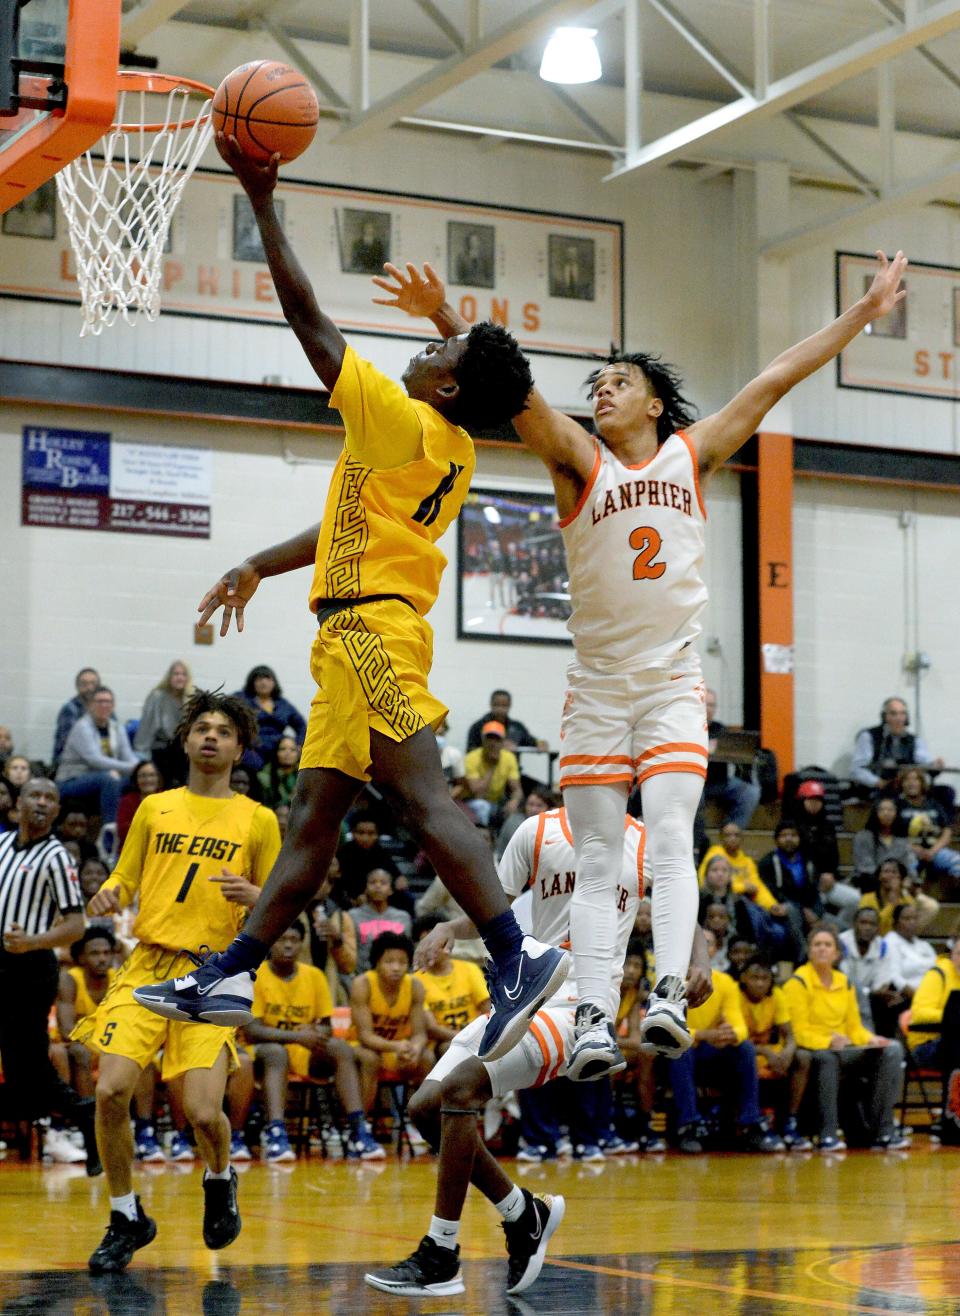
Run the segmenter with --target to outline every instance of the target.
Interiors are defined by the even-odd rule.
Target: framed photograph
[[[382,273],[383,264],[391,259],[391,216],[389,212],[346,208],[336,211],[336,218],[341,272],[369,275]]]
[[[556,234],[549,234],[548,242],[549,297],[587,301],[595,301],[595,243],[593,239]]]
[[[56,237],[57,219],[57,198],[55,181],[50,179],[12,208],[4,213],[2,219],[2,232],[7,235],[51,240]]]
[[[460,221],[447,221],[448,283],[466,287],[493,288],[495,283],[496,230],[494,225],[476,224]]]
[[[888,315],[873,321],[866,326],[865,333],[872,337],[904,340],[907,336],[907,310],[909,296],[899,302]],[[873,275],[863,275],[863,294],[867,293],[873,282]],[[909,281],[903,280],[902,287],[906,289]]]
[[[240,194],[233,197],[233,220],[232,257],[233,261],[266,264],[266,257],[253,211],[246,194]],[[280,226],[284,227],[286,201],[275,199],[274,204]]]
[[[553,493],[517,493],[473,488],[469,494],[458,522],[458,638],[564,645],[572,644],[566,626],[571,610],[565,553]]]

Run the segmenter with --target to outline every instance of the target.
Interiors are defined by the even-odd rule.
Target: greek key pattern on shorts
[[[370,470],[348,457],[345,463],[326,570],[325,590],[328,597],[348,597],[360,594],[360,559],[367,546],[368,528],[365,509],[361,500],[361,492]]]
[[[425,726],[423,719],[410,704],[399,683],[379,635],[369,632],[359,616],[353,610],[334,615],[330,622],[331,628],[341,632],[341,639],[359,680],[370,707],[382,716],[400,740],[407,739]]]

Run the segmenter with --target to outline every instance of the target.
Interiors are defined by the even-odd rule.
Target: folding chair
[[[908,1110],[924,1110],[930,1125],[939,1121],[941,1111],[940,1103],[943,1077],[940,1069],[922,1065],[917,1062],[910,1047],[908,1038],[911,1027],[911,1009],[906,1009],[898,1016],[898,1026],[905,1057],[902,1093],[899,1105],[899,1124],[906,1127],[906,1114]],[[919,1100],[910,1097],[911,1084],[919,1091]],[[933,1084],[934,1097],[930,1097],[927,1084]],[[919,1031],[932,1031],[928,1024]]]

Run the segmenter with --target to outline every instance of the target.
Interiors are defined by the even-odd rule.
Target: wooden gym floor
[[[121,1277],[93,1280],[84,1266],[106,1223],[107,1197],[104,1179],[87,1180],[81,1168],[0,1165],[0,1312],[233,1316],[239,1313],[445,1313],[629,1313],[633,1316],[803,1316],[832,1313],[955,1316],[960,1312],[960,1152],[929,1145],[922,1135],[911,1153],[755,1157],[735,1156],[620,1158],[598,1166],[561,1163],[510,1168],[533,1191],[562,1192],[568,1210],[539,1281],[520,1300],[505,1297],[502,1238],[496,1215],[486,1203],[470,1198],[461,1236],[467,1292],[459,1298],[413,1302],[377,1293],[362,1283],[365,1268],[402,1259],[417,1245],[431,1214],[435,1162],[360,1164],[315,1159],[291,1165],[241,1167],[242,1235],[229,1250],[210,1254],[200,1240],[200,1169],[196,1166],[140,1167],[135,1180],[148,1210],[158,1221],[160,1234]]]

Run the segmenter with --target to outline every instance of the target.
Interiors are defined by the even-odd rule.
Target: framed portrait
[[[342,272],[369,275],[382,273],[383,264],[391,259],[391,240],[392,220],[389,212],[349,208],[336,210],[336,218],[340,263]]]
[[[550,297],[586,301],[595,301],[595,268],[596,262],[595,243],[593,239],[551,233],[548,237],[548,272]]]
[[[470,491],[458,522],[458,638],[570,646],[571,640],[566,628],[571,609],[565,553],[553,494],[474,489]]]
[[[904,297],[893,309],[889,314],[868,324],[864,332],[873,337],[905,340],[907,336],[907,306],[909,297]],[[873,282],[873,275],[863,275],[863,294],[867,293]],[[901,285],[905,290],[908,285],[905,279]]]
[[[465,287],[490,288],[495,287],[496,226],[458,221],[447,221],[448,283]]]
[[[233,216],[232,257],[233,261],[266,264],[266,257],[253,211],[246,194],[233,196]],[[281,228],[284,227],[286,201],[275,199],[274,205]]]
[[[55,181],[50,179],[16,205],[4,213],[2,219],[2,232],[7,235],[51,240],[56,237],[57,221],[57,198]]]

